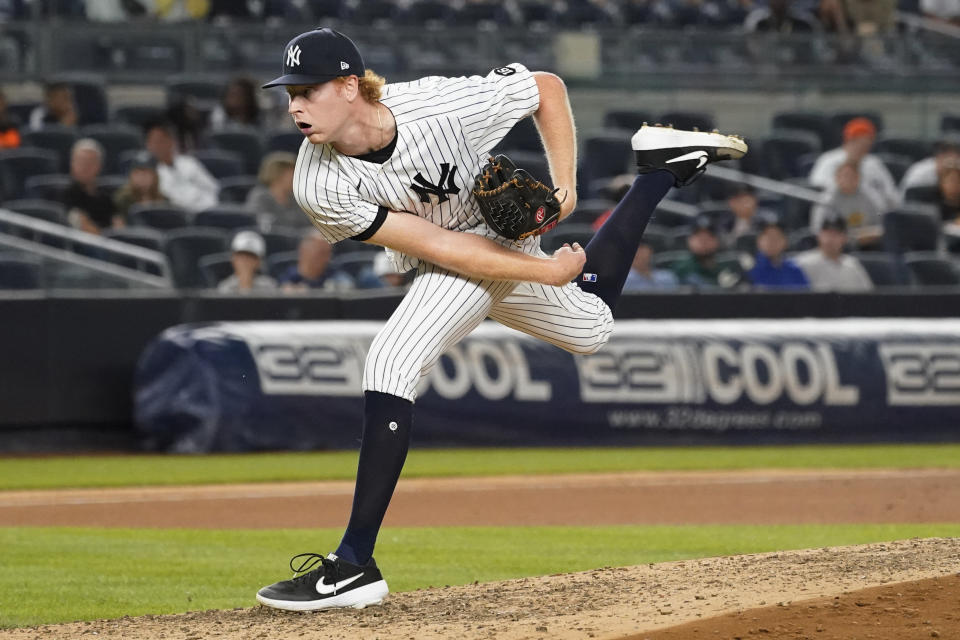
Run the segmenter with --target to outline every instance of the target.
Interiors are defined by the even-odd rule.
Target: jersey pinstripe
[[[329,242],[361,237],[376,226],[386,210],[415,214],[447,229],[483,235],[510,247],[514,243],[495,234],[484,223],[472,191],[473,179],[489,152],[519,120],[532,114],[539,107],[539,93],[534,76],[522,65],[512,64],[482,76],[455,78],[432,77],[385,86],[381,100],[396,118],[397,143],[389,159],[381,165],[341,154],[329,145],[314,145],[305,140],[300,147],[294,178],[294,198]],[[411,287],[369,349],[362,388],[415,400],[417,383],[445,351],[488,317],[574,353],[592,353],[605,343],[613,327],[612,313],[603,301],[572,284],[562,287],[471,279],[399,253],[391,257],[400,270],[418,269]],[[538,237],[530,237],[519,247],[523,252],[542,255]]]

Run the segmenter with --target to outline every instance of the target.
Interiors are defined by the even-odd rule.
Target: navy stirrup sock
[[[346,531],[335,554],[348,562],[364,566],[371,558],[378,533],[398,480],[408,451],[413,408],[413,403],[397,396],[373,391],[364,391],[364,421],[356,484],[351,515]]]
[[[669,171],[659,170],[651,173],[638,175],[630,189],[615,207],[609,217],[595,234],[585,248],[587,257],[582,274],[577,283],[582,290],[597,295],[613,310],[616,305],[644,231],[657,206],[674,184],[675,178]]]

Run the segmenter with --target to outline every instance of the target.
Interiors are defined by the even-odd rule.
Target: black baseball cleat
[[[259,590],[256,597],[257,601],[266,606],[291,611],[313,611],[334,608],[354,608],[361,609],[367,606],[380,604],[390,591],[372,557],[366,565],[360,566],[344,561],[332,553],[325,557],[315,553],[304,553],[293,557],[289,564],[295,575],[292,579],[279,582]],[[305,559],[297,568],[294,562],[301,558]]]
[[[648,173],[658,170],[667,170],[675,176],[675,186],[685,186],[692,182],[704,172],[708,164],[718,161],[741,158],[747,151],[747,146],[741,137],[722,134],[716,131],[708,132],[677,130],[669,127],[643,125],[632,138],[631,143],[637,159],[638,173]]]

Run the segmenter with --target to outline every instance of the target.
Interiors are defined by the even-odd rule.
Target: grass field
[[[290,576],[286,564],[291,554],[308,551],[325,552],[336,545],[342,530],[241,531],[0,527],[0,626],[5,627],[143,614],[251,606],[258,586]],[[376,554],[394,591],[617,566],[722,555],[875,542],[913,537],[960,536],[960,522],[920,525],[689,526],[396,528],[383,531]],[[922,445],[580,449],[412,450],[404,472],[405,477],[477,476],[641,470],[960,468],[960,445]],[[352,479],[357,452],[347,452],[190,456],[155,455],[0,458],[0,490]]]
[[[304,548],[304,530],[249,531],[92,529],[66,528],[0,528],[0,548],[4,549],[0,578],[0,628],[55,622],[253,606],[257,587],[290,576],[286,564],[292,552],[311,551],[324,552],[335,545],[342,531],[325,529],[310,533],[315,548]],[[911,537],[960,536],[960,524],[920,525],[693,526],[395,528],[383,530],[376,554],[393,591],[577,571],[606,566],[620,566],[723,555],[886,541]]]
[[[881,445],[847,446],[616,448],[412,450],[404,469],[404,477],[478,476],[642,470],[728,470],[762,468],[794,469],[809,468],[960,468],[960,444],[935,444],[931,445]],[[352,479],[356,469],[357,452],[323,452],[192,456],[153,455],[14,458],[0,459],[0,490],[81,487],[104,487]]]

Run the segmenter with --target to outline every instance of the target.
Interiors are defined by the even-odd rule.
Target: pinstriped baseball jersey
[[[489,152],[517,122],[538,110],[539,92],[534,76],[522,65],[512,64],[482,76],[454,78],[428,77],[413,82],[385,85],[381,101],[396,117],[397,141],[390,155],[375,162],[338,153],[331,145],[313,145],[306,139],[300,147],[294,178],[294,195],[313,223],[331,243],[350,238],[365,240],[374,234],[390,210],[416,214],[446,229],[480,234],[511,247],[514,242],[498,236],[485,225],[472,192],[473,179]],[[394,263],[400,270],[417,269],[417,274],[407,294],[372,343],[365,362],[363,388],[415,400],[418,381],[437,361],[440,355],[488,317],[574,353],[592,353],[606,342],[614,325],[611,311],[601,299],[571,284],[559,288],[536,284],[472,279],[408,256],[393,255]],[[519,247],[526,253],[539,254],[540,237],[529,237]]]
[[[385,85],[380,102],[390,109],[396,121],[397,135],[396,146],[388,161],[380,164],[340,154],[330,145],[314,145],[305,140],[300,148],[294,179],[294,195],[314,224],[331,243],[348,238],[366,239],[378,228],[387,210],[410,212],[448,229],[478,233],[506,242],[484,226],[479,208],[471,194],[473,179],[489,152],[518,121],[534,112],[540,103],[535,77],[520,63],[498,68],[486,76],[450,78],[432,76],[411,82]],[[394,261],[403,271],[416,267],[417,260],[398,255]],[[534,238],[524,249],[534,251],[539,244]]]

